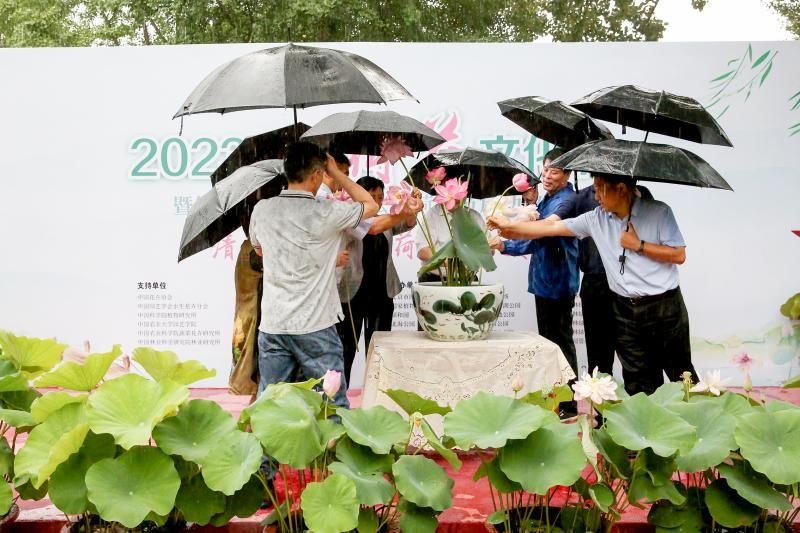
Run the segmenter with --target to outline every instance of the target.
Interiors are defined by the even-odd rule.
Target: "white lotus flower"
[[[730,378],[722,379],[720,370],[716,370],[705,373],[705,377],[701,377],[700,381],[690,389],[690,392],[710,392],[716,396],[719,396],[722,392],[726,390],[726,386],[730,379]]]
[[[598,368],[595,367],[591,376],[585,372],[579,381],[572,385],[575,400],[589,399],[593,404],[597,405],[601,404],[606,400],[618,400],[616,392],[618,385],[611,376],[598,377]]]

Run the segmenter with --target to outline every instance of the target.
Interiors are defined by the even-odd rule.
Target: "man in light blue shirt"
[[[663,383],[663,371],[672,380],[679,380],[682,372],[689,371],[698,380],[691,361],[688,314],[680,292],[677,266],[685,261],[685,243],[670,208],[661,201],[637,199],[633,179],[611,175],[594,175],[594,181],[598,208],[572,219],[512,223],[501,217],[492,217],[488,224],[499,229],[504,237],[533,239],[554,236],[592,237],[598,249],[614,299],[614,311],[617,351],[622,366],[626,389],[631,395],[640,392],[651,393]]]

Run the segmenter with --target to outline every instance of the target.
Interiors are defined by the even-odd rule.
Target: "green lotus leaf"
[[[258,401],[249,408],[250,420],[253,432],[258,438],[267,453],[281,463],[299,469],[303,469],[321,454],[325,449],[327,442],[322,440],[323,436],[318,422],[306,403],[296,395],[288,395],[277,399]]]
[[[444,417],[444,428],[446,435],[454,439],[458,447],[465,450],[475,447],[484,449],[504,447],[509,439],[523,439],[546,423],[548,414],[552,414],[539,407],[504,396],[498,396],[480,391],[470,398],[462,400],[456,405],[453,411]]]
[[[351,410],[341,409],[337,410],[349,437],[355,442],[368,447],[378,454],[384,454],[389,453],[395,443],[407,440],[410,433],[409,423],[399,414],[389,410],[382,406],[375,406],[365,409],[355,409]]]
[[[236,424],[230,414],[213,401],[198,399],[192,399],[181,407],[177,415],[165,419],[155,426],[152,433],[153,437],[161,449],[171,455],[178,455],[187,460],[202,464],[208,454],[219,442],[222,438],[236,430]]]
[[[675,472],[676,468],[675,457],[665,458],[657,455],[650,449],[645,449],[638,454],[633,466],[635,476],[640,475],[646,475],[654,486],[659,487],[670,483]]]
[[[481,465],[473,478],[476,481],[483,477],[487,477],[490,484],[499,494],[506,494],[523,490],[522,486],[518,483],[509,479],[499,466],[499,460],[496,458]]]
[[[721,405],[713,403],[688,403],[683,402],[668,405],[668,409],[677,414],[685,421],[692,425],[696,429],[697,441],[690,451],[679,454],[676,460],[677,468],[684,472],[700,472],[719,464],[729,455],[730,451],[738,447],[734,438],[736,423],[735,417],[726,413]]]
[[[175,353],[171,351],[160,351],[140,346],[133,351],[133,360],[140,364],[151,377],[157,381],[170,380],[183,385],[188,385],[204,379],[214,377],[217,370],[207,368],[198,361],[194,360],[180,361]]]
[[[190,479],[182,482],[176,497],[175,505],[182,513],[186,521],[201,525],[205,525],[209,523],[214,515],[224,512],[226,505],[226,498],[222,493],[211,490],[203,481],[202,476],[195,476]]]
[[[169,380],[158,382],[154,382],[135,374],[128,374],[105,382],[89,397],[88,421],[91,428],[95,433],[108,433],[113,435],[117,443],[128,450],[137,445],[148,445],[154,427],[163,419],[174,412],[189,397],[189,391],[185,386]]]
[[[271,384],[266,388],[255,402],[244,409],[240,415],[238,423],[240,429],[244,430],[250,422],[251,413],[260,409],[260,404],[274,400],[279,400],[288,396],[294,397],[305,403],[308,410],[311,415],[316,417],[320,412],[323,400],[320,394],[305,386],[311,381],[299,383],[285,383]],[[322,380],[313,380],[313,382],[318,382]]]
[[[30,479],[33,488],[39,488],[57,468],[62,463],[71,455],[79,450],[89,429],[85,406],[78,403],[73,403],[65,406],[51,415],[41,424],[35,427],[29,435],[22,449],[18,452],[15,462],[15,475],[18,480],[22,481]]]
[[[30,408],[31,414],[37,423],[41,423],[51,414],[66,405],[72,403],[85,403],[88,397],[87,395],[73,395],[66,392],[47,392],[32,403]]]
[[[92,465],[106,458],[113,458],[116,452],[116,446],[112,436],[105,434],[96,435],[90,432],[86,437],[80,449],[57,467],[50,478],[49,485],[49,498],[56,507],[66,514],[75,515],[82,514],[88,510],[89,504],[85,479],[86,473]]]
[[[779,400],[771,401],[763,405],[763,409],[771,413],[790,410],[796,410],[799,408],[797,406],[791,403]]]
[[[432,256],[427,263],[426,263],[419,269],[418,274],[419,275],[435,270],[442,266],[446,260],[457,257],[457,253],[456,248],[452,240],[451,240],[437,250]]]
[[[379,519],[374,509],[370,508],[362,508],[359,511],[357,531],[359,533],[377,533],[379,525]]]
[[[568,384],[556,386],[548,390],[539,390],[533,391],[523,396],[520,400],[524,402],[544,408],[547,411],[554,411],[560,403],[573,400],[573,392]]]
[[[340,474],[333,474],[321,482],[313,482],[308,484],[301,495],[301,506],[305,522],[309,529],[317,533],[338,533],[352,530],[358,526],[359,504],[355,484],[348,478]]]
[[[658,405],[666,407],[669,404],[678,403],[683,402],[685,394],[683,382],[667,382],[659,387],[657,390],[650,395],[650,399],[652,400]]]
[[[696,431],[691,425],[667,409],[658,405],[644,393],[639,393],[620,403],[609,407],[604,411],[608,432],[615,442],[630,450],[641,450],[651,447],[655,453],[663,457],[673,456],[678,450],[688,452],[696,442]]]
[[[399,522],[400,530],[404,533],[435,533],[439,524],[437,517],[437,513],[430,508],[420,507],[401,498],[398,503],[397,510],[400,515]]]
[[[9,445],[8,440],[4,438],[0,438],[0,477],[8,475],[13,478],[14,457],[14,452]]]
[[[653,504],[648,514],[647,521],[656,526],[656,531],[665,533],[668,531],[672,533],[684,533],[704,531],[707,526],[705,526],[701,510],[696,506],[690,504],[694,499],[688,498],[687,503],[681,506],[676,505],[668,501],[659,501]]]
[[[484,231],[464,207],[459,207],[452,211],[451,225],[453,240],[458,257],[470,271],[477,272],[482,269],[488,272],[495,270],[496,265]]]
[[[633,474],[628,492],[628,501],[634,505],[639,506],[641,502],[651,503],[661,500],[667,500],[677,505],[683,505],[687,499],[678,489],[672,479],[675,469],[675,461],[674,457],[665,458],[658,455],[651,449],[645,449],[638,454],[633,466]]]
[[[597,446],[600,453],[608,464],[613,466],[616,471],[615,475],[622,479],[629,479],[633,476],[632,462],[628,455],[628,451],[613,440],[609,434],[605,426],[591,432],[593,441]]]
[[[590,486],[588,490],[592,500],[593,500],[600,510],[604,512],[608,512],[608,510],[615,502],[614,492],[606,485],[602,483],[597,483]]]
[[[328,445],[331,441],[335,441],[342,437],[346,432],[342,424],[330,419],[324,419],[318,421],[321,433],[321,440]]]
[[[18,391],[4,392],[0,393],[0,405],[2,405],[6,408],[13,410],[30,411],[32,403],[42,395],[36,389],[29,388],[28,390],[22,391]]]
[[[8,513],[13,503],[13,495],[12,490],[10,484],[0,479],[0,517]]]
[[[14,483],[14,487],[20,498],[24,500],[37,501],[41,500],[47,496],[49,485],[48,481],[45,481],[39,488],[34,488],[29,480],[22,483],[15,479]]]
[[[209,524],[218,527],[224,526],[235,516],[245,518],[251,516],[257,512],[264,501],[266,496],[264,486],[257,476],[253,476],[242,488],[233,495],[225,497],[225,509],[221,512],[216,514],[210,519]]]
[[[737,418],[743,415],[752,413],[754,409],[746,398],[738,394],[730,392],[723,392],[720,396],[692,395],[689,400],[689,404],[700,403],[709,403],[720,406],[728,414]]]
[[[152,512],[158,515],[167,515],[173,508],[181,481],[170,457],[157,448],[146,446],[137,446],[123,453],[117,458],[104,459],[91,466],[86,473],[86,483],[89,499],[96,507],[100,516],[105,520],[118,522],[129,528],[137,527]]]
[[[257,437],[251,433],[242,432],[237,430],[223,436],[216,447],[211,450],[202,466],[202,476],[209,488],[221,492],[226,495],[232,495],[244,486],[254,473],[258,471],[261,464],[262,454],[262,449]]]
[[[800,388],[800,375],[799,375],[786,381],[783,386],[785,388]]]
[[[736,462],[733,466],[726,464],[720,464],[717,469],[721,476],[725,478],[730,488],[736,491],[740,496],[753,504],[765,509],[775,509],[783,513],[793,508],[786,496],[775,490],[767,477],[753,470],[746,462]]]
[[[0,359],[0,392],[23,391],[28,390],[30,387],[27,379],[18,369],[13,361],[6,359]]]
[[[89,355],[82,364],[71,361],[63,362],[54,369],[38,378],[34,384],[38,387],[57,387],[77,391],[90,391],[102,380],[114,360],[122,354],[121,345],[115,344],[110,352],[94,354]]]
[[[774,483],[789,485],[800,481],[800,410],[774,412],[758,411],[740,417],[735,433],[735,439],[740,448],[741,455],[748,460],[755,470],[764,474]]]
[[[705,489],[705,502],[711,515],[718,524],[731,528],[748,526],[754,523],[759,517],[761,509],[743,498],[729,486],[725,479],[718,479]]]
[[[375,454],[370,448],[355,443],[349,438],[344,438],[337,443],[336,448],[336,458],[341,462],[360,472],[373,472],[390,473],[393,460],[390,455],[385,455]]]
[[[331,472],[340,474],[352,480],[355,485],[360,504],[370,506],[389,503],[392,499],[395,493],[395,489],[382,473],[378,472],[362,472],[357,470],[346,464],[339,462],[333,462],[328,467]]]
[[[4,422],[8,425],[17,428],[29,428],[35,426],[37,423],[36,419],[27,411],[0,408],[0,421]]]
[[[405,391],[397,389],[389,389],[383,392],[396,403],[408,415],[418,412],[423,415],[438,414],[444,416],[453,410],[447,406],[442,406],[433,400],[422,397],[413,392]]]
[[[450,507],[452,503],[452,489],[454,485],[453,479],[448,476],[444,469],[431,459],[421,456],[402,455],[392,466],[392,472],[398,492],[408,501],[422,507],[428,507],[438,511],[442,511]]]
[[[458,472],[461,468],[462,464],[456,453],[444,446],[439,438],[426,420],[420,417],[420,426],[423,434],[428,444],[431,447],[450,464],[454,471]]]
[[[48,371],[61,361],[61,355],[67,346],[50,339],[42,339],[17,336],[9,332],[0,330],[0,349],[2,349],[2,358],[11,361],[15,366],[29,377],[34,377],[44,372]]]
[[[563,424],[551,424],[535,431],[523,440],[515,440],[508,443],[499,454],[499,467],[510,479],[519,483],[526,491],[536,494],[546,494],[549,489],[557,485],[570,486],[576,481],[587,464],[587,460],[580,441],[575,433],[575,429]]]

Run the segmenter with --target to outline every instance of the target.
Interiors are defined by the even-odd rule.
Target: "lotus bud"
[[[753,390],[753,385],[751,377],[749,373],[750,372],[745,371],[744,381],[743,386],[745,392],[749,393]]]
[[[328,370],[324,376],[322,387],[325,394],[331,399],[337,394],[341,386],[341,372],[333,370]]]
[[[517,374],[513,380],[511,386],[512,389],[516,394],[524,388],[524,382],[520,374]]]

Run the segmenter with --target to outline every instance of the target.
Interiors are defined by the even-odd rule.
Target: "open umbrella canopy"
[[[538,184],[539,180],[531,170],[521,163],[499,152],[472,148],[467,148],[462,150],[452,151],[441,151],[428,155],[408,171],[415,185],[423,191],[433,195],[437,194],[432,184],[427,181],[425,177],[428,171],[438,167],[446,167],[447,179],[459,177],[464,180],[469,179],[468,195],[476,199],[489,198],[502,194],[504,190],[511,186],[513,176],[520,173],[526,174],[532,182]],[[410,181],[408,175],[405,181]]]
[[[733,190],[717,171],[703,159],[690,151],[669,145],[615,139],[589,142],[566,153],[551,163],[552,167],[595,173],[609,174],[629,177],[636,180],[671,183],[685,185]]]
[[[402,85],[374,63],[356,54],[332,49],[290,44],[247,54],[222,65],[210,73],[190,94],[173,117],[199,113],[214,112],[222,113],[259,108],[301,108],[334,103],[385,103],[389,101],[414,98]]]
[[[232,174],[216,183],[211,190],[199,198],[193,205],[185,221],[179,249],[179,261],[214,245],[235,230],[241,225],[241,218],[247,209],[252,209],[258,199],[276,196],[287,183],[283,175],[283,160],[270,159],[239,168]]]
[[[502,115],[532,134],[537,137],[568,150],[593,140],[610,139],[614,138],[610,130],[604,125],[594,120],[585,113],[560,101],[553,101],[537,96],[527,96],[497,102]]]
[[[307,131],[311,127],[301,122],[293,126],[288,126],[245,138],[241,143],[210,176],[212,185],[230,175],[238,168],[268,159],[284,159],[287,147],[295,140],[295,127],[298,135]]]
[[[711,114],[695,99],[666,92],[646,89],[631,85],[609,87],[598,90],[571,103],[572,106],[595,118],[646,131],[700,143],[727,146],[733,146],[727,135]]]
[[[393,138],[401,138],[411,150],[417,152],[429,150],[447,141],[442,136],[418,120],[392,111],[362,111],[332,114],[318,122],[314,127],[304,133],[301,138],[324,147],[333,146],[347,154],[379,155],[384,141]]]

